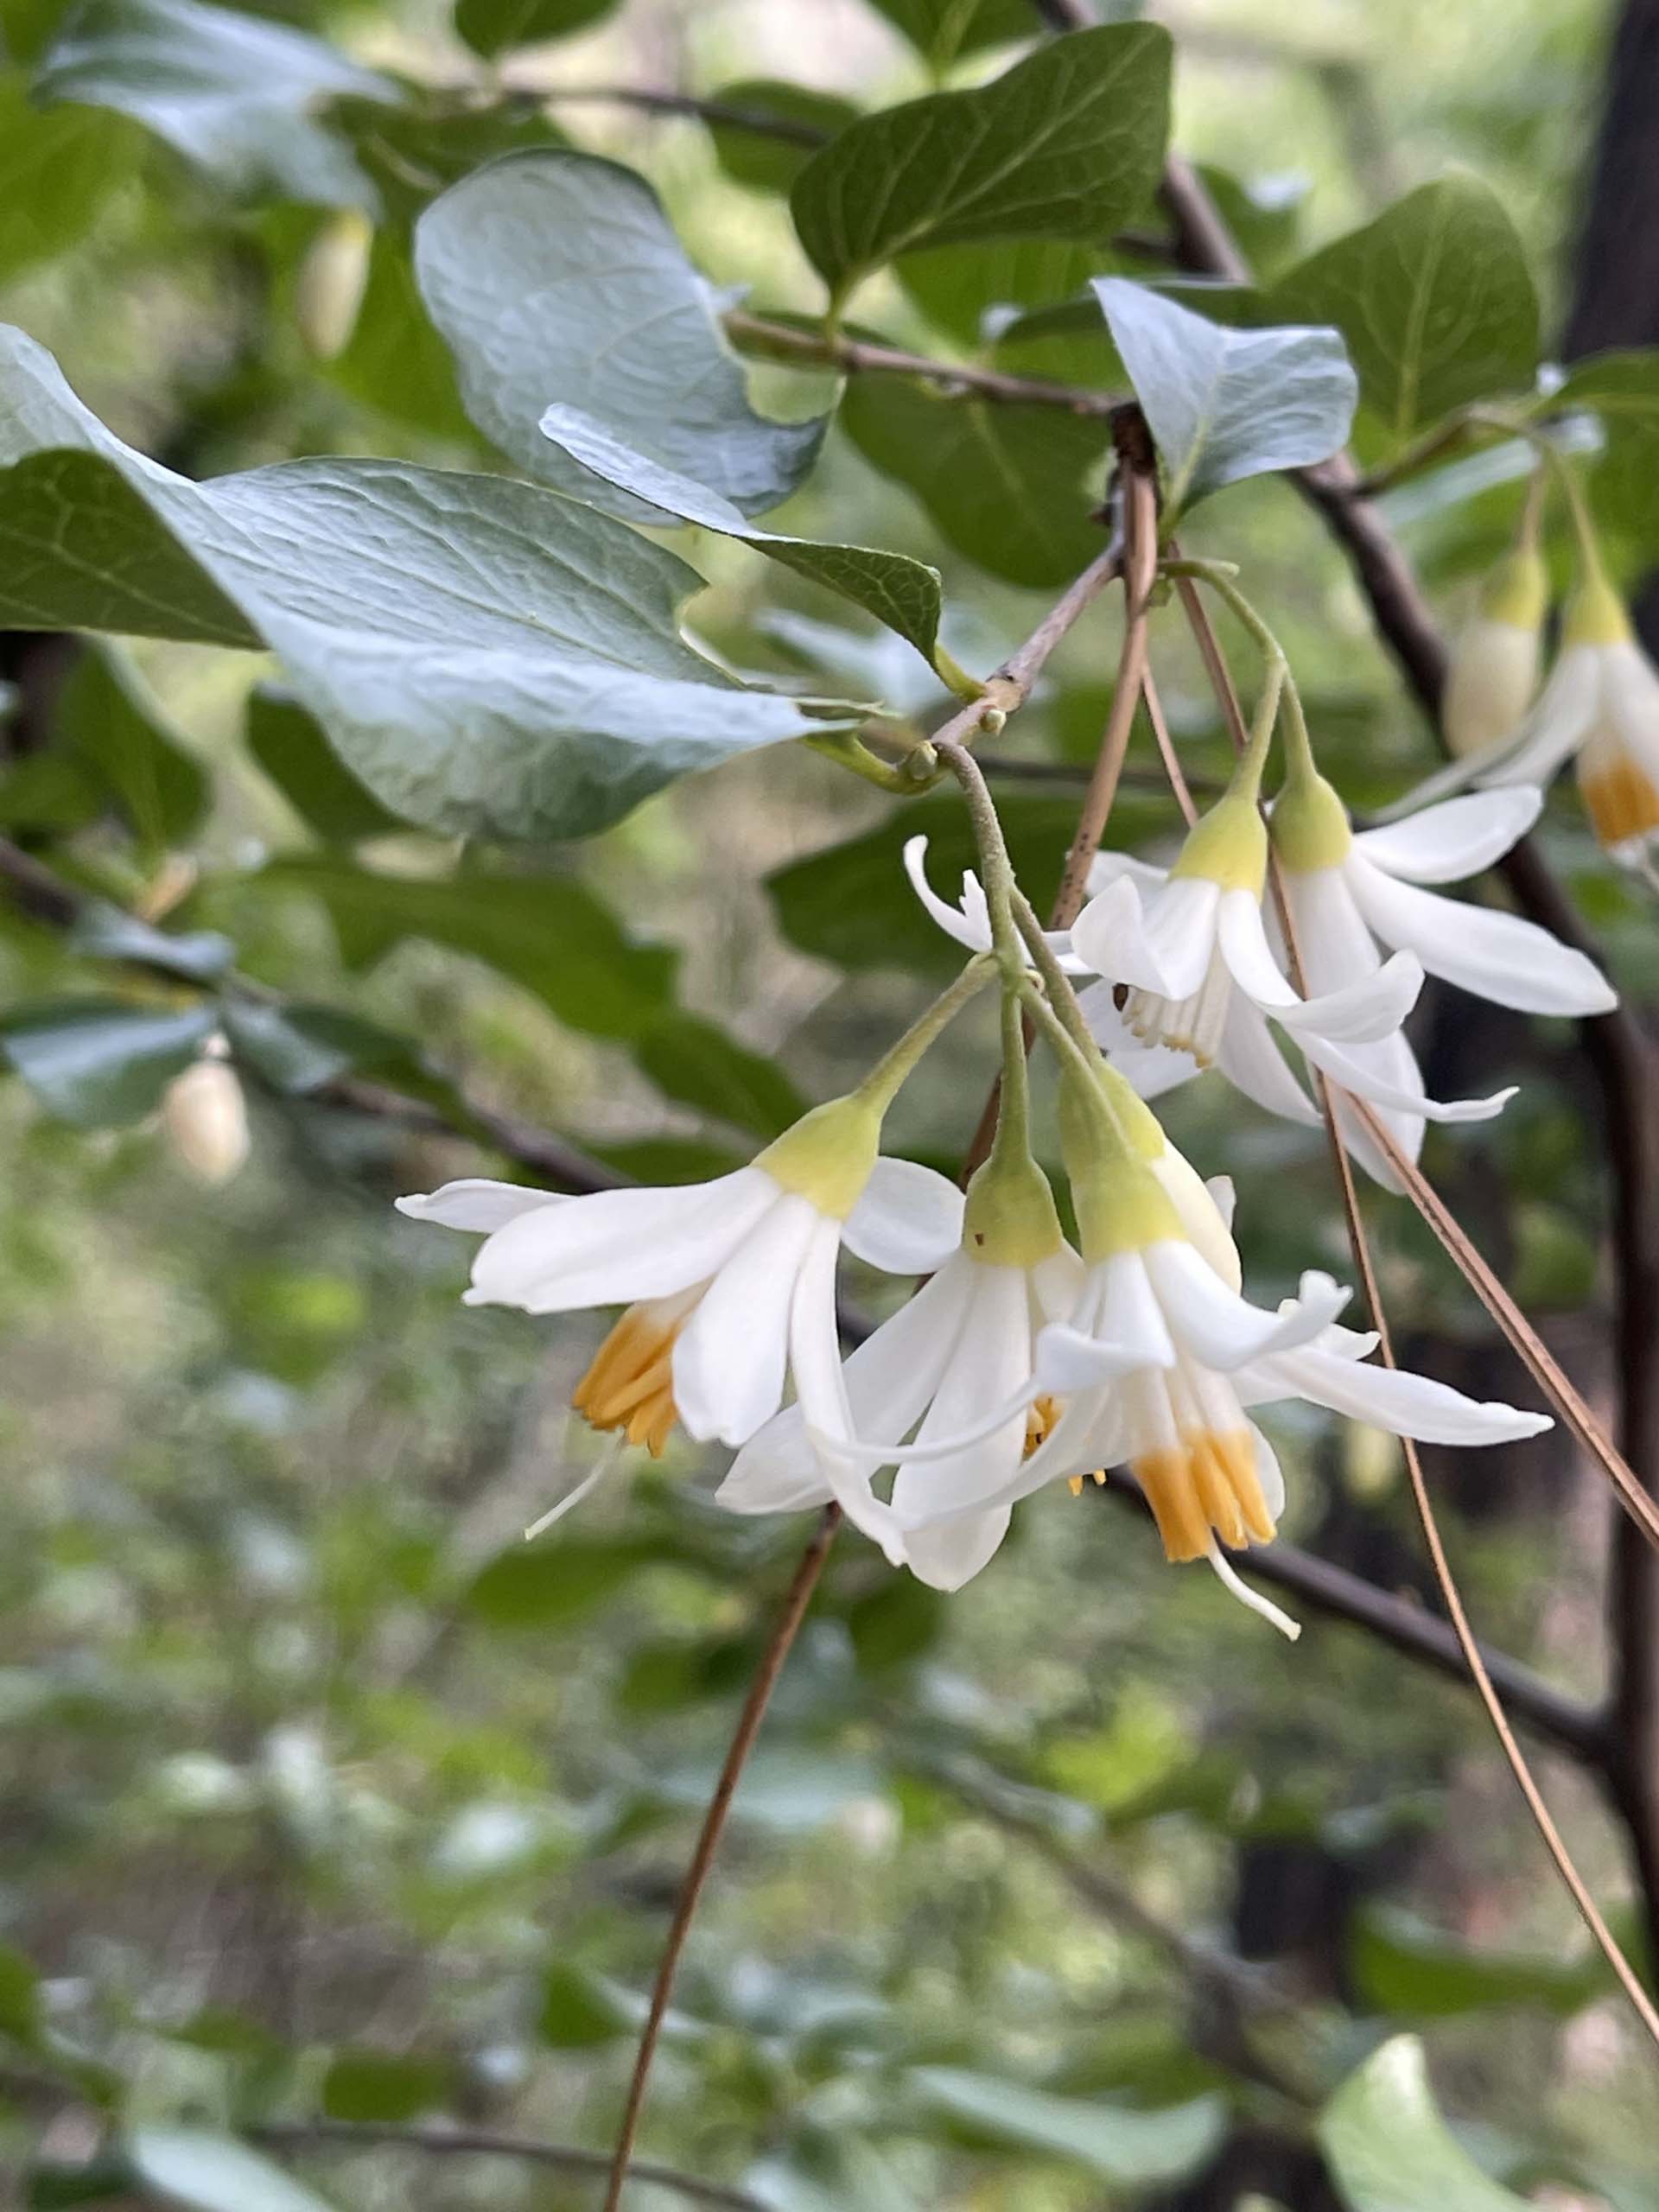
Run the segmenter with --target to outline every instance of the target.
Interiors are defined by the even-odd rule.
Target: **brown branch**
[[[1116,420],[1131,404],[1122,397],[1046,378],[1026,378],[973,365],[951,363],[879,343],[833,335],[733,309],[721,319],[728,337],[743,352],[772,359],[801,362],[837,369],[848,374],[869,373],[905,375],[924,379],[939,387],[947,396],[1062,409],[1072,415]]]
[[[317,2144],[350,2149],[384,2144],[432,2154],[461,2154],[512,2158],[578,2176],[601,2177],[609,2173],[610,2154],[471,2126],[446,2127],[317,2119],[295,2121],[272,2121],[250,2126],[241,2131],[249,2139],[271,2148],[294,2150]],[[635,2178],[725,2212],[766,2212],[760,2200],[741,2188],[707,2181],[654,2162],[640,2162],[632,2168]]]
[[[817,1529],[798,1567],[771,1637],[751,1681],[742,1711],[702,1821],[694,1853],[678,1897],[653,1986],[609,2174],[602,2212],[617,2212],[626,2182],[643,2111],[652,2066],[682,1953],[715,1855],[741,1777],[779,1676],[800,1627],[842,1517],[840,1507],[833,1503],[824,1508]]]

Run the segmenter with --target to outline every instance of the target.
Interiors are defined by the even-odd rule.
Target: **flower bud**
[[[1539,681],[1542,622],[1548,594],[1543,561],[1535,550],[1523,548],[1514,552],[1494,571],[1482,594],[1479,607],[1453,645],[1440,717],[1447,746],[1455,755],[1465,756],[1497,744],[1513,734],[1532,704]]]
[[[346,210],[334,216],[319,232],[301,264],[296,280],[296,319],[305,342],[318,359],[332,360],[344,350],[353,331],[366,286],[372,226],[361,210]]]
[[[201,1181],[213,1185],[225,1183],[240,1169],[247,1157],[251,1145],[243,1088],[232,1067],[222,1058],[205,1058],[185,1071],[168,1085],[162,1103],[162,1122],[170,1143],[183,1165]]]

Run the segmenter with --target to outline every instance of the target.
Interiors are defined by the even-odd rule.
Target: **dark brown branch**
[[[379,2144],[439,2155],[460,2154],[512,2158],[578,2176],[602,2178],[611,2168],[610,2154],[547,2142],[539,2139],[476,2128],[319,2120],[264,2122],[243,2130],[249,2139],[270,2148],[293,2151],[317,2145],[351,2149]],[[729,2212],[766,2212],[760,2200],[741,2188],[707,2181],[654,2162],[639,2162],[632,2170],[638,2181],[675,2191],[689,2200]]]

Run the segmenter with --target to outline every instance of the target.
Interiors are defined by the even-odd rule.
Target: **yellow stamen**
[[[1103,1486],[1106,1480],[1106,1473],[1104,1469],[1095,1469],[1089,1476],[1077,1475],[1067,1478],[1068,1487],[1073,1497],[1081,1497],[1087,1480],[1092,1480],[1096,1486]]]
[[[1050,1395],[1037,1397],[1027,1410],[1027,1428],[1022,1453],[1023,1458],[1029,1459],[1053,1430],[1060,1416],[1060,1402]]]
[[[598,1431],[621,1431],[631,1444],[644,1444],[652,1457],[659,1457],[677,1416],[672,1393],[671,1358],[674,1342],[690,1310],[683,1298],[645,1301],[628,1307],[610,1331],[573,1394],[572,1405]]]
[[[1168,1560],[1180,1563],[1206,1556],[1212,1530],[1224,1544],[1236,1549],[1251,1541],[1268,1541],[1276,1531],[1257,1477],[1254,1441],[1248,1428],[1224,1432],[1187,1432],[1179,1446],[1155,1451],[1132,1462],[1132,1470],[1152,1508]]]
[[[1581,757],[1579,772],[1580,791],[1598,837],[1604,847],[1612,849],[1659,831],[1659,791],[1640,765],[1624,748],[1599,747]]]

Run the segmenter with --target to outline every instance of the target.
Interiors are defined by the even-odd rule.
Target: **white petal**
[[[1250,894],[1224,894],[1220,884],[1205,876],[1172,877],[1148,902],[1146,909],[1145,953],[1152,972],[1149,983],[1144,976],[1123,974],[1118,979],[1158,990],[1173,999],[1181,1000],[1197,992],[1208,972],[1217,940],[1218,923],[1229,898]]]
[[[1078,1001],[1090,1032],[1115,1069],[1144,1100],[1154,1098],[1202,1071],[1192,1054],[1160,1046],[1146,1046],[1128,1029],[1116,1005],[1114,983],[1103,981],[1088,987],[1078,995]]]
[[[1535,785],[1516,784],[1461,796],[1426,808],[1383,826],[1356,834],[1353,849],[1389,874],[1420,884],[1459,882],[1488,868],[1531,828],[1543,805],[1543,791]]]
[[[1023,1459],[1029,1393],[1015,1399],[1033,1373],[1028,1281],[1023,1268],[976,1266],[975,1276],[964,1322],[918,1434],[918,1444],[931,1445],[975,1429],[992,1412],[1014,1402],[1014,1409],[1001,1426],[947,1457],[900,1465],[892,1491],[893,1510],[909,1525],[960,1510],[1003,1489]],[[907,1554],[914,1564],[916,1554],[907,1542]]]
[[[1257,1358],[1271,1348],[1306,1340],[1328,1324],[1346,1302],[1350,1293],[1320,1273],[1304,1274],[1298,1299],[1273,1314],[1257,1307],[1229,1289],[1191,1245],[1164,1241],[1147,1248],[1144,1262],[1167,1321],[1182,1346],[1205,1365],[1225,1371]]]
[[[673,1294],[712,1274],[782,1193],[766,1171],[751,1166],[704,1185],[618,1190],[575,1198],[556,1207],[527,1210],[492,1235],[475,1256],[467,1303],[509,1303],[539,1314]]]
[[[1531,1437],[1553,1427],[1549,1415],[1520,1409],[1498,1402],[1477,1402],[1442,1382],[1418,1375],[1351,1359],[1317,1346],[1306,1345],[1264,1359],[1255,1378],[1265,1389],[1279,1386],[1283,1397],[1299,1396],[1352,1419],[1366,1421],[1417,1440],[1452,1445],[1486,1445]]]
[[[853,1430],[861,1440],[878,1445],[906,1436],[922,1416],[957,1342],[969,1300],[976,1262],[959,1252],[858,1347],[844,1363],[843,1377]],[[827,1500],[833,1494],[798,1402],[773,1416],[741,1449],[715,1496],[721,1505],[742,1513],[788,1510]]]
[[[1259,896],[1242,889],[1228,892],[1220,899],[1217,932],[1223,956],[1236,983],[1256,1004],[1274,1013],[1298,1006],[1300,997],[1281,969],[1268,943]]]
[[[1406,1084],[1390,1080],[1366,1055],[1376,1055],[1392,1040],[1346,1051],[1313,1033],[1302,1033],[1297,1040],[1306,1055],[1342,1087],[1378,1104],[1433,1122],[1452,1123],[1488,1120],[1498,1114],[1518,1089],[1512,1085],[1484,1099],[1452,1102],[1433,1102]]]
[[[1255,1424],[1249,1425],[1254,1446],[1256,1474],[1268,1515],[1276,1525],[1283,1515],[1286,1504],[1286,1486],[1281,1468],[1276,1453],[1267,1438]]]
[[[397,1210],[413,1218],[435,1222],[460,1230],[490,1234],[525,1213],[566,1202],[569,1194],[478,1178],[451,1180],[435,1192],[402,1197],[394,1201]]]
[[[1107,849],[1097,851],[1091,861],[1086,880],[1086,894],[1092,899],[1121,877],[1127,876],[1135,882],[1144,896],[1166,880],[1169,871],[1125,852]]]
[[[1616,994],[1593,962],[1542,928],[1521,918],[1485,906],[1458,902],[1399,881],[1356,855],[1350,859],[1354,894],[1368,922],[1385,941],[1411,949],[1431,972],[1484,999],[1526,1012],[1577,1014],[1606,1011],[1616,1003]]]
[[[1516,737],[1486,749],[1495,756],[1493,764],[1474,779],[1484,785],[1527,784],[1545,785],[1589,733],[1601,710],[1605,647],[1580,644],[1561,652],[1541,696]],[[1461,765],[1466,771],[1483,762],[1484,753],[1468,755]]]
[[[1274,1016],[1297,1039],[1308,1029],[1337,1042],[1369,1043],[1397,1032],[1417,1000],[1424,978],[1423,963],[1413,952],[1399,952],[1342,988],[1306,1000],[1295,1007],[1277,1010]]]
[[[1119,1364],[1101,1369],[1102,1374],[1124,1371],[1122,1363],[1166,1368],[1176,1364],[1176,1351],[1145,1253],[1129,1252],[1119,1254],[1095,1270],[1095,1301],[1087,1316],[1088,1330]]]
[[[1087,1270],[1071,1246],[1064,1244],[1059,1251],[1030,1269],[1031,1296],[1039,1322],[1071,1319],[1074,1316],[1087,1282]]]
[[[912,887],[929,914],[948,935],[970,950],[989,950],[992,937],[983,891],[974,876],[965,878],[963,904],[954,907],[934,893],[925,870],[928,838],[919,834],[907,840],[903,849],[903,864]]]
[[[1224,1226],[1230,1235],[1236,1204],[1236,1185],[1231,1176],[1217,1175],[1206,1179],[1205,1186]]]
[[[842,1240],[855,1255],[883,1271],[897,1274],[925,1274],[939,1268],[960,1246],[965,1201],[960,1187],[935,1171],[909,1160],[885,1155],[878,1159],[864,1190],[841,1230]]]
[[[1642,647],[1631,639],[1607,647],[1604,671],[1604,699],[1606,714],[1624,747],[1632,753],[1650,780],[1659,782],[1659,674]]]
[[[905,1540],[906,1560],[912,1573],[925,1584],[949,1592],[959,1589],[988,1563],[1006,1535],[1011,1519],[1012,1508],[1003,1504],[983,1512],[965,1513],[907,1531]]]
[[[824,1474],[849,1520],[881,1547],[892,1565],[904,1564],[903,1534],[889,1508],[874,1497],[868,1478],[846,1457],[846,1442],[852,1437],[852,1419],[840,1357],[835,1307],[837,1240],[822,1223],[811,1239],[789,1308],[790,1361],[803,1420],[822,1456]]]
[[[1179,1150],[1166,1140],[1165,1151],[1151,1164],[1152,1172],[1173,1205],[1186,1236],[1230,1289],[1238,1292],[1242,1284],[1241,1262],[1230,1230],[1235,1195],[1231,1180],[1222,1177],[1206,1184]],[[1224,1213],[1215,1193],[1217,1183],[1225,1195]]]
[[[1321,1118],[1279,1051],[1266,1020],[1252,1001],[1236,992],[1230,1005],[1217,1057],[1217,1065],[1240,1092],[1274,1114],[1306,1125],[1319,1127]]]
[[[687,1433],[701,1442],[715,1439],[741,1446],[779,1408],[786,1370],[790,1309],[800,1269],[823,1219],[804,1198],[788,1193],[775,1203],[714,1277],[673,1345],[672,1369],[676,1408]]]

